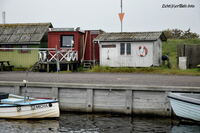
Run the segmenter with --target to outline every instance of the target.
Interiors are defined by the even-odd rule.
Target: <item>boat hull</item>
[[[55,118],[60,116],[59,105],[59,103],[57,102],[51,102],[47,103],[43,103],[30,105],[13,105],[5,104],[2,106],[0,106],[0,118],[4,118],[19,119],[43,118]]]
[[[177,97],[174,95],[169,95],[168,98],[169,96],[171,106],[173,110],[176,115],[182,118],[189,119],[196,121],[200,121],[200,104],[189,99],[192,99],[190,98],[187,99],[182,97],[177,96]]]

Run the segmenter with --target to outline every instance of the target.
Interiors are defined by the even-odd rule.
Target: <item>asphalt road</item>
[[[167,86],[185,86],[200,87],[200,76],[185,76],[169,75],[149,74],[145,74],[125,73],[57,73],[45,73],[31,72],[27,74],[24,72],[0,72],[0,81],[21,81],[25,79],[29,81],[30,82],[50,82],[71,83],[76,83],[97,84],[113,84],[118,85],[116,84],[125,85],[151,85],[158,86],[156,85]]]

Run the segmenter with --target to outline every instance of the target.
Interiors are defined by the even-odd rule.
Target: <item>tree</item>
[[[190,29],[191,28],[187,29],[189,30],[183,31],[179,29],[168,29],[164,31],[165,36],[169,39],[190,39],[199,38],[199,35],[196,33],[191,32]]]
[[[190,32],[190,28],[186,31],[185,31],[181,37],[181,39],[187,39],[198,38],[200,36],[196,33],[194,33]]]

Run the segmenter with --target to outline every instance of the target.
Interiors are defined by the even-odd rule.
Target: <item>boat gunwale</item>
[[[195,99],[190,97],[183,96],[179,95],[183,93],[169,93],[167,97],[173,99],[184,102],[197,105],[200,105],[200,101],[199,101]]]
[[[0,103],[0,108],[6,108],[11,107],[9,108],[15,107],[19,107],[24,106],[22,107],[27,106],[31,106],[43,104],[54,103],[59,103],[59,101],[54,101],[50,102],[40,103],[35,104],[37,103],[32,104],[28,104],[24,105],[12,103],[12,104],[9,105],[11,106],[1,106],[1,104],[10,104],[8,103]]]

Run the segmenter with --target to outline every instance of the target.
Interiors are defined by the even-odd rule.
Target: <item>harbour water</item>
[[[200,125],[194,124],[182,124],[177,121],[173,121],[168,118],[160,118],[138,117],[140,116],[134,117],[117,115],[103,114],[80,114],[62,113],[60,118],[57,120],[12,120],[0,119],[0,133],[200,133]]]

